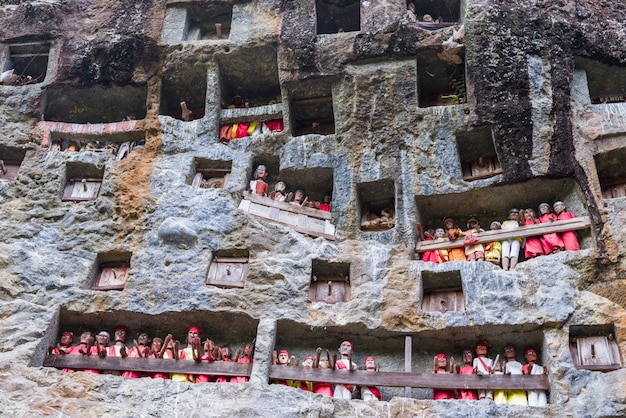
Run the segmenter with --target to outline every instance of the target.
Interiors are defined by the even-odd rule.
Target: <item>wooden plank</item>
[[[485,376],[475,375],[419,373],[397,372],[376,372],[360,370],[355,371],[319,369],[273,365],[270,369],[270,379],[291,380],[374,386],[395,387],[430,388],[437,389],[483,389],[487,390],[502,389],[549,390],[549,378],[545,375],[491,375]]]
[[[201,374],[227,376],[251,376],[252,363],[218,362],[196,362],[188,360],[159,359],[107,357],[103,358],[95,356],[69,355],[48,355],[44,360],[43,366],[48,367],[78,369],[76,370],[89,369],[101,370],[134,371],[152,373],[160,372],[164,373]]]
[[[526,226],[508,230],[487,231],[474,235],[478,239],[478,243],[486,243],[494,241],[501,241],[511,239],[518,237],[526,237],[543,235],[549,233],[557,233],[585,229],[590,227],[591,223],[589,217],[578,217],[572,219],[556,221],[551,223],[544,223]],[[457,248],[463,246],[463,236],[454,242],[447,239],[418,242],[415,252],[421,252],[447,248]]]
[[[268,197],[261,196],[245,191],[243,194],[245,199],[264,206],[277,208],[288,212],[297,213],[301,213],[314,218],[325,220],[331,220],[331,213],[317,209],[296,205],[286,202],[275,201]]]

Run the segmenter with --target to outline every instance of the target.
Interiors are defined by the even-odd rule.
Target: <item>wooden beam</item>
[[[349,384],[366,386],[401,387],[442,389],[482,389],[486,390],[503,389],[538,390],[549,390],[550,387],[548,377],[544,375],[489,375],[485,376],[477,375],[392,372],[378,372],[359,370],[355,371],[320,369],[273,365],[270,369],[270,378],[280,380],[292,380],[333,383],[338,384]]]
[[[590,227],[591,223],[589,217],[578,217],[572,219],[556,221],[551,223],[544,223],[520,227],[515,229],[487,231],[474,235],[478,239],[478,243],[488,243],[494,241],[500,241],[512,239],[518,237],[523,237],[538,236],[549,233],[557,233],[585,229]],[[415,252],[421,252],[442,249],[458,248],[463,246],[463,236],[455,241],[450,241],[446,238],[435,240],[418,242]]]
[[[225,376],[250,376],[252,363],[218,362],[197,362],[188,360],[158,359],[109,357],[101,358],[97,356],[67,355],[48,355],[44,360],[43,366],[59,368],[66,368],[80,370],[87,369],[102,370],[133,371],[151,373],[176,373],[197,375],[201,374]]]
[[[271,207],[290,212],[304,214],[311,217],[324,220],[331,220],[331,213],[317,209],[304,206],[296,205],[286,202],[275,201],[268,197],[259,196],[259,195],[244,191],[243,195],[246,200],[266,206]]]
[[[412,336],[405,336],[405,362],[404,371],[409,373],[412,372]],[[405,386],[405,397],[410,398],[412,395],[412,390],[410,386]]]
[[[291,102],[293,106],[306,106],[324,103],[328,103],[332,102],[332,96],[326,96],[324,97],[319,97],[306,99],[294,100]]]

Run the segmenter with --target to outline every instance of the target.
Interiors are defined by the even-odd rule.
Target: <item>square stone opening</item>
[[[317,34],[333,34],[345,32],[359,31],[361,19],[360,14],[360,0],[315,0],[317,24]]]
[[[603,197],[607,199],[626,197],[626,166],[624,162],[626,158],[626,148],[619,148],[608,152],[595,155],[594,158]]]
[[[616,338],[615,328],[612,324],[605,325],[570,326],[570,351],[574,364],[577,369],[583,369],[599,371],[606,371],[615,370],[621,368],[621,361],[619,347]]]
[[[216,160],[212,160],[201,158],[194,158],[193,173],[191,177],[191,185],[195,188],[211,189],[212,188],[223,188],[230,178],[230,174],[232,169],[232,161]]]
[[[339,302],[346,302],[350,300],[350,263],[344,263],[328,262],[324,260],[314,259],[312,262],[312,268],[311,281],[309,291],[309,299],[312,301],[318,301],[333,304]]]
[[[496,154],[494,145],[492,132],[490,127],[482,127],[471,131],[457,133],[456,137],[459,156],[461,163],[462,173],[464,181],[472,181],[492,177],[502,173],[502,168]]]
[[[218,287],[227,288],[244,288],[249,268],[249,251],[246,249],[229,249],[225,250],[217,250],[214,254],[207,273],[206,280],[206,284]]]
[[[465,311],[464,297],[461,273],[459,270],[445,272],[440,272],[422,271],[421,275],[422,279],[422,310],[426,312],[437,312],[444,313],[450,311]]]
[[[560,200],[564,202],[567,210],[576,217],[589,215],[585,205],[585,200],[579,187],[573,178],[553,179],[531,179],[526,182],[508,185],[475,189],[462,193],[425,196],[416,197],[417,217],[417,222],[421,223],[423,230],[443,228],[443,219],[451,216],[462,230],[466,230],[468,218],[475,217],[483,229],[489,230],[490,224],[494,221],[502,222],[508,218],[508,211],[512,208],[533,208],[537,213],[539,203],[546,202],[552,205],[556,201]],[[589,248],[594,244],[589,228],[577,231],[581,248]]]
[[[248,107],[266,106],[272,102],[282,102],[281,90],[278,75],[277,51],[275,47],[268,46],[254,48],[242,49],[218,56],[222,106],[227,109],[229,106],[238,107],[233,104],[233,99],[239,95],[244,104],[248,103]]]
[[[91,87],[81,88],[65,86],[48,86],[42,103],[44,119],[48,121],[54,121],[83,124],[92,123],[107,123],[118,122],[131,119],[144,119],[146,114],[147,86],[110,86],[96,85]]]
[[[329,195],[332,200],[333,186],[333,168],[316,167],[318,168],[309,168],[301,170],[289,169],[284,169],[280,171],[279,180],[285,183],[286,187],[285,194],[292,193],[295,195],[296,190],[302,190],[307,201],[316,207],[320,204],[324,204],[324,196]],[[270,191],[274,190],[275,184],[270,184]]]
[[[579,57],[575,57],[575,68],[584,70],[586,74],[590,100],[592,104],[626,102],[626,66],[620,66],[608,65],[595,60]]]
[[[186,27],[188,28],[183,38],[185,41],[216,40],[228,39],[231,31],[232,17],[233,7],[232,0],[223,0],[221,1],[203,2],[200,4],[190,4],[186,5],[187,15],[187,22]]]
[[[9,50],[8,55],[1,72],[13,69],[13,74],[19,76],[18,80],[12,84],[17,85],[35,84],[43,82],[46,76],[48,66],[50,47],[50,41],[25,41],[12,43],[8,45]]]
[[[395,227],[396,218],[395,197],[396,193],[394,180],[386,179],[376,181],[360,183],[357,186],[358,197],[357,202],[360,209],[359,213],[361,229],[363,231],[372,231],[377,232],[386,231]]]
[[[0,181],[11,182],[16,178],[20,167],[25,157],[26,151],[27,150],[18,148],[0,145]]]
[[[114,252],[98,253],[96,260],[95,274],[92,278],[91,283],[91,289],[96,290],[123,290],[125,286],[128,276],[128,271],[130,270],[132,253],[125,251]]]
[[[77,162],[68,162],[66,166],[66,179],[62,194],[62,201],[75,201],[73,202],[95,200],[98,196],[104,176],[104,167],[100,168],[92,164]]]
[[[461,0],[409,0],[408,3],[413,3],[415,7],[415,13],[418,21],[428,23],[439,23],[432,28],[444,27],[453,25],[462,18],[462,7]],[[432,22],[429,18],[424,19],[424,15],[428,15],[432,18]]]
[[[165,74],[162,81],[161,90],[160,115],[167,115],[179,120],[188,121],[199,119],[205,116],[205,107],[207,87],[207,70],[204,66],[191,63],[186,63],[178,65]]]
[[[265,181],[268,185],[268,191],[271,193],[274,189],[276,183],[280,181],[279,172],[280,164],[278,156],[267,154],[263,154],[256,157],[255,158],[251,167],[250,168],[249,181],[246,185],[246,190],[251,189],[250,182],[254,180],[255,171],[259,165],[264,165],[266,168],[267,176]]]
[[[335,133],[335,124],[331,83],[331,79],[315,79],[296,84],[289,88],[290,94],[290,109],[291,123],[293,136],[298,136],[308,134],[316,134],[327,135]]]
[[[444,106],[465,103],[467,99],[465,81],[464,52],[462,51],[459,56],[461,63],[457,64],[451,64],[441,60],[438,56],[438,50],[434,49],[427,49],[417,54],[417,75],[418,107],[423,108],[434,106]]]
[[[141,332],[145,332],[151,337],[158,337],[164,340],[167,334],[172,334],[174,340],[180,340],[182,348],[186,345],[188,329],[192,326],[200,327],[202,340],[212,339],[217,346],[223,347],[230,346],[234,352],[255,340],[258,320],[242,313],[228,312],[193,311],[183,312],[164,312],[154,315],[141,312],[121,311],[94,312],[88,313],[70,310],[62,306],[60,311],[52,320],[41,341],[36,348],[30,366],[41,367],[49,346],[56,346],[63,332],[68,331],[74,333],[74,344],[78,344],[81,333],[88,331],[94,335],[103,330],[113,335],[115,328],[119,325],[126,325],[130,329],[126,343],[128,349],[132,348],[133,342]]]

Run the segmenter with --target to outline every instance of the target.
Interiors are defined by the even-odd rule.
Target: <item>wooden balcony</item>
[[[550,223],[544,223],[521,227],[513,229],[504,230],[487,231],[474,235],[478,239],[478,243],[487,243],[497,241],[509,240],[518,237],[522,238],[541,235],[551,233],[558,233],[586,229],[590,227],[591,223],[589,217],[577,217],[572,219],[557,221]],[[463,239],[462,237],[454,241],[444,238],[435,240],[418,242],[415,251],[419,253],[427,251],[442,249],[458,248],[463,246]]]
[[[313,208],[305,207],[284,202],[275,201],[268,197],[264,197],[254,194],[248,192],[244,192],[244,197],[238,208],[257,218],[279,224],[290,228],[298,232],[316,237],[322,237],[329,240],[335,240],[335,226],[330,222],[332,213]]]

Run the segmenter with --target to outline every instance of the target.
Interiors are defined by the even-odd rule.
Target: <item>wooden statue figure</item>
[[[201,357],[199,352],[201,339],[200,338],[200,328],[193,326],[189,328],[187,335],[187,345],[185,348],[178,351],[178,358],[181,360],[188,360],[201,361]],[[179,382],[195,382],[195,377],[191,375],[176,373],[171,373],[171,380]]]
[[[316,356],[313,365],[314,368],[334,369],[334,364],[331,359],[327,349],[325,356],[322,356],[322,348],[318,347],[316,350]],[[317,394],[321,394],[328,397],[333,397],[333,385],[329,383],[323,382],[313,382],[313,392]]]
[[[336,361],[335,368],[337,370],[346,370],[350,371],[358,369],[357,368],[356,364],[352,362],[353,346],[351,342],[347,341],[343,341],[338,350],[340,354],[340,358]],[[344,399],[352,399],[352,394],[354,390],[354,386],[342,384],[336,384],[334,390],[333,397]]]
[[[508,343],[504,348],[504,355],[506,359],[504,370],[504,374],[513,375],[523,375],[522,364],[516,360],[516,351],[514,346]],[[528,405],[526,393],[524,390],[517,390],[511,389],[506,391],[506,403],[514,405],[521,405],[525,406]]]
[[[442,353],[435,355],[434,362],[434,374],[450,374],[453,366],[452,364],[448,370],[448,360],[446,355]],[[453,389],[433,389],[433,399],[435,400],[456,399],[455,393]]]
[[[526,259],[533,258],[544,254],[542,245],[541,240],[539,236],[535,236],[531,237],[527,237],[524,246],[524,255]],[[536,217],[535,211],[531,208],[529,208],[524,211],[525,217],[525,221],[523,225],[526,226],[532,225],[540,223],[540,222]]]
[[[562,240],[557,233],[550,233],[542,235],[541,240],[542,245],[544,253],[547,255],[558,252],[564,250],[564,244]],[[553,213],[551,208],[548,203],[541,203],[539,206],[540,217],[539,218],[540,223],[549,223],[553,222],[557,220],[557,216]]]
[[[267,197],[269,192],[269,186],[265,180],[268,176],[267,169],[265,165],[259,165],[256,169],[253,177],[254,179],[250,183],[250,192],[258,195]]]
[[[515,268],[518,261],[522,238],[517,237],[515,238],[502,241],[502,257],[501,261],[503,270],[511,270]],[[520,213],[518,209],[513,208],[509,210],[508,219],[502,223],[502,230],[511,229],[519,228]]]
[[[536,375],[547,374],[547,369],[543,366],[537,365],[537,353],[535,349],[531,347],[527,347],[524,351],[524,355],[527,362],[522,368],[523,373],[526,374]],[[527,393],[529,406],[534,406],[543,407],[547,405],[547,399],[546,392],[542,390],[529,390]]]
[[[472,363],[473,361],[473,356],[472,351],[468,349],[463,351],[463,367],[457,366],[457,374],[475,374],[476,371]],[[478,400],[477,392],[474,390],[459,390],[459,395],[458,399],[465,400]]]
[[[485,257],[484,248],[483,244],[475,242],[478,240],[475,235],[485,231],[481,227],[476,218],[473,217],[468,220],[465,241],[464,240],[465,253],[467,260],[472,261],[483,261]]]
[[[133,358],[145,358],[149,357],[150,351],[149,345],[150,341],[149,336],[145,333],[140,333],[137,339],[132,343],[134,344],[128,352],[128,357]],[[143,376],[140,372],[130,371],[124,371],[122,374],[123,377],[128,378],[138,378]]]
[[[456,241],[460,237],[465,235],[457,226],[453,218],[448,217],[443,220],[443,226],[446,232],[446,235],[450,241]],[[448,261],[466,261],[465,251],[462,247],[460,248],[454,248],[448,250]]]
[[[502,249],[502,243],[499,241],[493,241],[488,243],[484,246],[485,252],[485,260],[489,262],[499,266],[501,261]],[[500,222],[494,220],[490,225],[490,230],[501,230],[502,226]]]
[[[576,232],[572,231],[566,231],[560,234],[566,251],[576,250],[580,250],[580,247]],[[558,201],[553,204],[554,211],[557,216],[557,220],[573,219],[574,215],[570,212],[566,211],[566,206],[562,201]]]
[[[493,371],[492,368],[494,364],[492,360],[486,356],[490,347],[490,345],[485,339],[480,339],[477,344],[475,350],[477,357],[473,360],[473,365],[478,375],[487,375],[492,374]],[[479,390],[478,393],[479,400],[488,399],[493,400],[493,392],[485,390]]]

